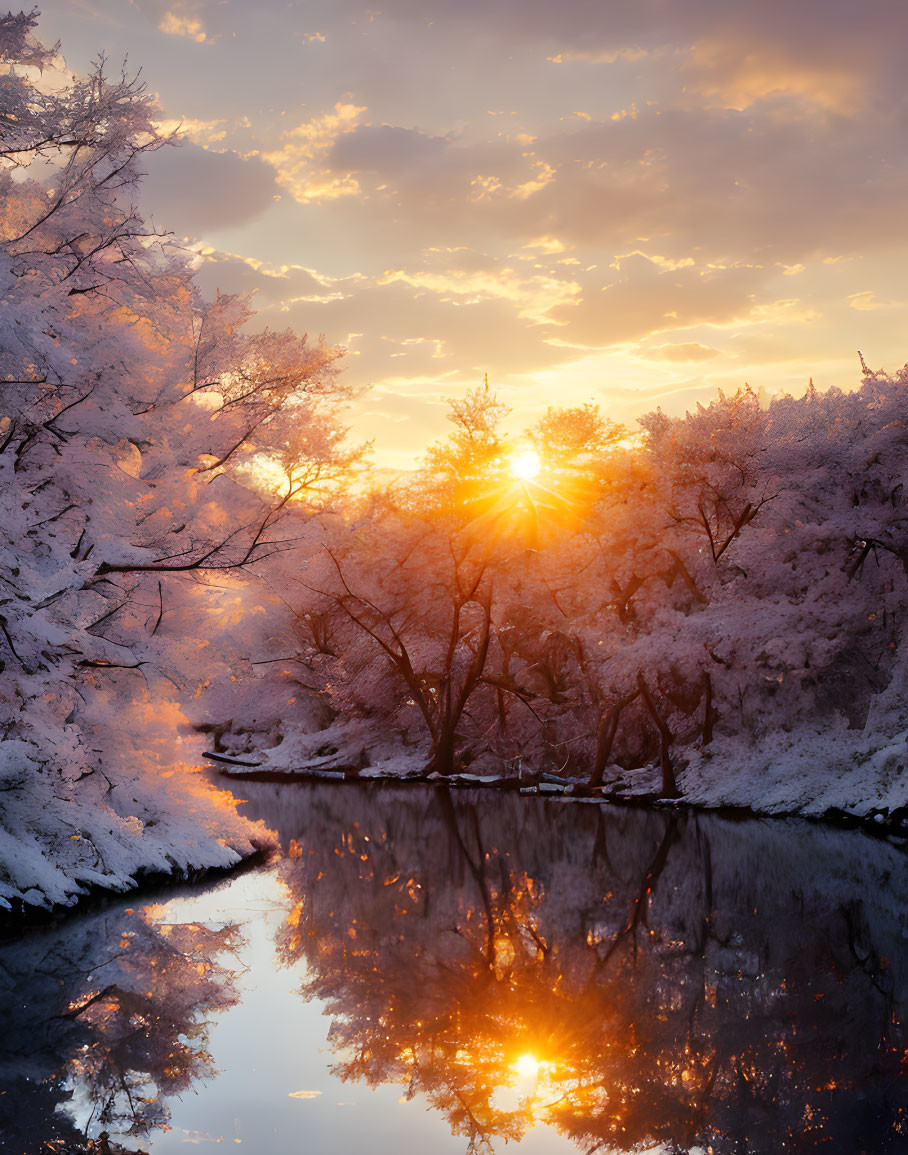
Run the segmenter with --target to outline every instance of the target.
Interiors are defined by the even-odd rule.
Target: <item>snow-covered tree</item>
[[[454,426],[453,433],[428,448],[414,486],[414,497],[418,507],[433,509],[457,516],[474,516],[488,507],[494,487],[500,483],[506,471],[507,437],[499,427],[509,410],[491,390],[486,377],[483,385],[469,390],[463,399],[449,399],[448,419]]]
[[[495,617],[501,586],[489,545],[442,523],[393,516],[358,523],[342,534],[342,541],[327,544],[320,565],[311,569],[309,579],[332,619],[334,700],[337,704],[394,725],[417,740],[428,741],[428,768],[449,775],[468,754],[470,743],[464,727],[476,736],[491,724],[489,716],[495,688],[504,686]]]
[[[343,709],[348,704],[407,735],[421,708],[424,720],[438,702],[461,701],[458,667],[440,659],[447,637],[484,666],[455,725],[455,744],[500,770],[520,756],[523,769],[560,770],[596,785],[792,809],[883,805],[894,810],[908,803],[904,753],[906,657],[902,636],[908,589],[905,496],[904,372],[872,375],[859,390],[780,398],[764,410],[747,389],[678,418],[656,413],[642,419],[644,436],[621,437],[591,408],[551,411],[529,434],[541,460],[538,479],[509,479],[492,396],[483,390],[452,412],[456,432],[428,455],[453,486],[462,467],[464,501],[443,505],[411,495],[397,510],[384,509],[372,529],[336,538],[334,586],[311,582],[335,599],[359,599],[369,618],[338,635],[329,691]],[[452,636],[444,574],[465,544],[483,559],[490,597],[477,603]],[[476,417],[475,441],[490,453],[475,455],[462,426],[468,413]],[[404,650],[412,668],[413,692],[400,670]],[[389,615],[381,639],[375,636],[381,614]],[[406,638],[400,654],[382,650]],[[594,484],[572,484],[570,470]],[[545,496],[563,482],[557,503]],[[635,772],[655,763],[660,775]]]
[[[289,332],[248,332],[249,305],[238,297],[200,298],[190,264],[145,227],[139,207],[142,156],[168,142],[155,130],[151,97],[136,79],[110,77],[102,59],[87,78],[70,76],[60,56],[33,40],[34,13],[0,19],[0,724],[3,806],[0,815],[0,902],[70,902],[88,885],[133,886],[137,872],[232,864],[265,836],[237,818],[217,794],[179,768],[199,758],[182,706],[201,690],[242,676],[271,632],[260,610],[266,601],[279,616],[282,606],[251,571],[295,547],[307,532],[303,500],[313,487],[338,489],[362,451],[345,448],[339,408],[351,393],[336,377],[337,351]],[[238,608],[260,627],[239,662],[233,642]]]

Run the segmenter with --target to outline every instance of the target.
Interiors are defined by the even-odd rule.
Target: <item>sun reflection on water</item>
[[[525,1053],[518,1058],[514,1066],[517,1074],[523,1078],[534,1077],[538,1074],[541,1064],[532,1054]]]
[[[813,975],[809,999],[800,1000],[776,950],[757,966],[748,961],[766,937],[759,917],[768,899],[735,910],[740,949],[703,901],[702,873],[714,868],[700,841],[677,816],[660,815],[610,824],[607,851],[603,815],[572,815],[571,839],[555,824],[533,826],[520,798],[491,818],[468,802],[396,796],[371,797],[369,808],[311,832],[305,855],[286,863],[285,878],[295,899],[306,897],[297,926],[282,930],[278,947],[287,965],[306,960],[305,995],[323,1000],[333,1018],[330,1040],[341,1079],[403,1084],[408,1100],[418,1095],[445,1116],[452,1133],[467,1138],[469,1153],[490,1150],[493,1141],[515,1142],[540,1123],[584,1147],[631,1151],[645,1143],[702,1141],[723,1153],[753,1138],[739,1127],[746,1102],[777,1138],[783,1124],[811,1146],[842,1127],[842,1110],[825,1089],[830,1073],[820,1060],[794,1062],[792,1042],[814,1037],[815,1018],[836,1003],[840,1011],[821,1028],[832,1033],[842,1016],[878,1017],[882,1033],[889,1029],[876,989],[862,972],[826,983],[821,1004],[816,998],[829,916],[815,912],[817,960],[808,959],[799,911],[795,972]],[[855,1087],[862,1064],[878,1062],[880,1051],[858,1047],[853,1054]],[[674,897],[683,886],[691,890],[682,905]]]

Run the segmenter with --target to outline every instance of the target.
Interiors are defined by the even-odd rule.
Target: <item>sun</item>
[[[540,473],[542,466],[541,459],[534,449],[528,449],[512,454],[509,459],[509,468],[514,478],[521,481],[528,481],[533,479]]]
[[[515,1069],[520,1077],[527,1078],[537,1075],[541,1064],[533,1055],[527,1053],[520,1056],[515,1065]]]

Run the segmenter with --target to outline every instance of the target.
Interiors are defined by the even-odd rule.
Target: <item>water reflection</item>
[[[233,974],[224,961],[239,943],[236,926],[212,929],[196,924],[162,922],[163,908],[118,909],[71,919],[56,929],[32,933],[0,948],[0,997],[3,1009],[3,1032],[0,1050],[0,1150],[19,1152],[86,1149],[89,1135],[141,1136],[168,1124],[167,1099],[214,1072],[206,1042],[210,1016],[234,1004]]]
[[[822,1149],[847,1155],[908,1150],[905,1003],[908,872],[904,853],[882,841],[793,822],[730,822],[722,819],[421,788],[243,784],[247,811],[280,831],[285,855],[276,870],[286,906],[265,916],[255,894],[276,893],[260,874],[229,884],[215,906],[248,925],[250,975],[239,978],[240,929],[190,920],[180,907],[108,908],[0,947],[0,1151],[81,1151],[105,1129],[117,1144],[170,1154],[187,1142],[246,1142],[268,1154],[297,1150],[302,1117],[312,1151],[412,1149],[414,1108],[394,1106],[396,1096],[426,1099],[471,1155],[486,1154],[526,1135],[535,1149],[628,1150],[645,1147],[754,1155]],[[376,1116],[379,1095],[363,1103],[375,1135],[363,1147],[322,1065],[313,1024],[319,1006],[329,1015],[332,1071],[346,1081],[401,1086],[389,1096],[397,1117]],[[242,990],[261,999],[251,1035],[223,1044],[240,1007],[209,1040],[209,1028]],[[190,1117],[174,1098],[191,1087],[203,1091],[216,1072],[207,1110]],[[268,931],[278,917],[276,973]],[[287,989],[299,981],[306,1008]],[[252,1084],[250,1060],[266,1073]]]
[[[280,870],[293,904],[277,941],[285,965],[307,965],[303,996],[324,1000],[334,1021],[329,1037],[342,1078],[403,1084],[407,1097],[422,1091],[473,1153],[489,1151],[497,1138],[516,1139],[542,1120],[588,1151],[662,1142],[673,1151],[700,1146],[717,1153],[801,1151],[818,1146],[847,1153],[907,1149],[904,1013],[905,860],[901,851],[861,836],[793,823],[741,823],[658,812],[607,812],[596,806],[557,806],[519,797],[476,798],[410,789],[372,791],[312,786],[253,793],[251,808],[283,832],[287,856]]]

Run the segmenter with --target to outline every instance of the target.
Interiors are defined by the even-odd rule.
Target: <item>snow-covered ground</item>
[[[818,729],[805,728],[767,739],[751,749],[737,737],[717,738],[710,748],[685,751],[677,773],[680,802],[702,809],[741,808],[763,815],[846,816],[874,823],[901,825],[908,802],[908,775],[904,774],[908,747],[908,730],[883,739],[870,732],[849,730],[843,722]],[[528,793],[614,799],[657,799],[661,788],[661,771],[655,764],[629,769],[614,765],[607,767],[601,788],[588,792],[583,778],[532,772],[515,764],[498,773],[458,773],[447,779],[425,773],[428,748],[403,748],[399,743],[370,741],[369,731],[360,724],[338,722],[319,732],[293,734],[273,748],[236,757],[223,755],[212,763],[228,778],[287,778],[449,781],[452,785],[515,789]]]
[[[112,790],[94,774],[80,782],[67,782],[34,759],[34,752],[18,741],[3,745],[3,763],[0,772],[0,909],[9,911],[70,906],[92,891],[126,891],[136,888],[147,875],[181,878],[198,871],[231,868],[253,853],[274,843],[266,827],[248,822],[236,814],[231,794],[213,788],[204,778],[185,767],[176,768],[166,777],[123,776]]]

